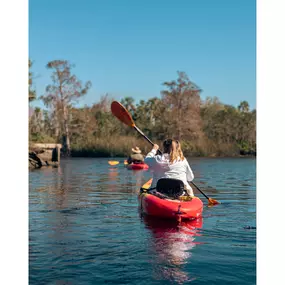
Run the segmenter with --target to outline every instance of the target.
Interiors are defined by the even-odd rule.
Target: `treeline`
[[[146,100],[142,100],[136,103],[132,97],[123,98],[121,102],[131,113],[137,125],[154,141],[161,144],[164,139],[168,137],[179,139],[182,143],[183,149],[186,155],[197,156],[218,156],[255,155],[256,151],[256,110],[250,110],[249,104],[243,100],[238,107],[224,104],[217,98],[208,98],[203,101],[200,96],[202,90],[190,80],[185,72],[178,72],[178,79],[163,83],[160,98],[156,97]],[[71,72],[72,66],[68,61],[58,60],[47,63],[47,68],[51,70],[51,84],[47,86],[45,93],[38,98],[43,101],[48,110],[35,109],[29,119],[30,142],[52,142],[63,143],[65,153],[74,156],[125,156],[129,154],[131,147],[138,145],[146,152],[151,148],[133,129],[124,125],[113,116],[110,110],[112,98],[108,93],[91,106],[80,108],[74,107],[74,103],[88,92],[92,82],[83,83]],[[33,73],[29,71],[29,101],[35,100],[36,96],[33,86]],[[29,67],[33,67],[30,60]]]

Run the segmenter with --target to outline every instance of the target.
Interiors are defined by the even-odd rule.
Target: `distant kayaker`
[[[136,146],[137,147],[130,149],[132,150],[132,154],[128,157],[128,161],[127,159],[128,164],[134,163],[135,164],[143,163],[144,161],[144,157],[141,153],[141,152],[140,148]]]
[[[184,184],[185,190],[189,196],[195,196],[192,189],[188,182],[193,180],[194,176],[192,171],[187,160],[184,156],[182,151],[181,146],[179,141],[170,139],[166,139],[163,143],[163,154],[161,155],[156,154],[159,147],[157,144],[154,144],[153,149],[146,155],[145,159],[145,163],[149,165],[151,171],[153,169],[153,179],[151,187],[156,187],[157,181],[162,178],[170,178],[177,179],[181,180]]]

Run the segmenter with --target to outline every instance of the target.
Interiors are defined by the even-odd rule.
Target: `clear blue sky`
[[[86,96],[81,99],[81,105],[97,102],[102,94],[109,92],[116,100],[129,95],[138,100],[159,96],[162,89],[162,82],[177,79],[177,70],[186,72],[191,80],[203,89],[202,98],[217,96],[224,103],[237,106],[241,100],[247,100],[252,108],[256,108],[256,76],[255,72],[256,58],[256,7],[255,0],[97,0],[29,0],[29,57],[35,62],[32,69],[37,77],[35,83],[38,96],[45,92],[45,86],[51,82],[50,73],[46,68],[47,62],[56,59],[66,59],[77,66],[72,71],[83,81],[91,80],[92,88]],[[35,102],[34,105],[42,106],[41,102]]]

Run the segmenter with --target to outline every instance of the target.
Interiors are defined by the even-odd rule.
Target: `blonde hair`
[[[176,141],[177,143],[177,149],[178,155],[182,161],[185,159],[184,154],[183,156],[183,151],[182,151],[180,142],[178,140]]]
[[[180,142],[177,140],[168,139],[164,141],[163,145],[164,149],[164,153],[168,153],[170,157],[169,161],[170,161],[171,164],[175,162],[176,161],[183,161],[185,158],[182,151]]]

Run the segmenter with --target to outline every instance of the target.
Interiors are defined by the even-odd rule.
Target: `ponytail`
[[[177,142],[177,149],[178,155],[182,161],[185,159],[185,158],[182,151],[180,142],[179,141],[175,141]]]
[[[170,139],[166,139],[163,144],[164,148],[164,152],[169,154],[170,158],[169,161],[171,164],[175,162],[176,161],[182,161],[184,160],[184,156],[179,141]]]

